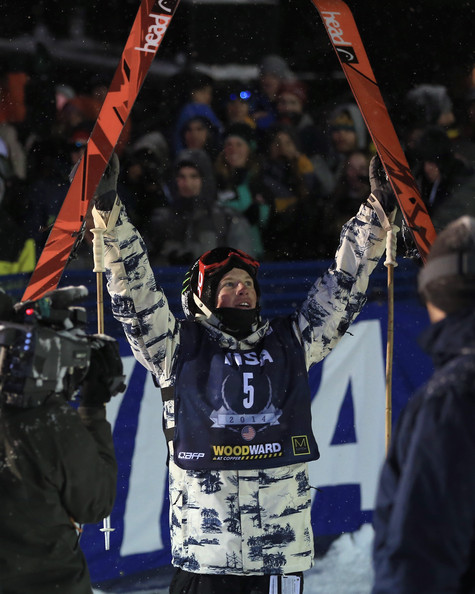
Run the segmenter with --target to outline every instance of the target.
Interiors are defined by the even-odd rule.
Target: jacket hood
[[[460,355],[472,353],[475,354],[475,310],[471,309],[449,315],[444,319],[428,327],[421,335],[419,339],[419,343],[422,349],[432,357],[435,366],[439,367],[455,357]]]

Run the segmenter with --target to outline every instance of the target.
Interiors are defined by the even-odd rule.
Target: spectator
[[[184,122],[180,133],[181,141],[181,150],[187,149],[194,150],[201,150],[206,152],[214,162],[220,148],[219,130],[207,117],[199,115],[194,115]]]
[[[25,220],[28,211],[24,196],[24,190],[22,182],[14,176],[7,145],[0,137],[0,275],[33,271],[36,263],[36,253],[35,244]]]
[[[435,125],[448,128],[455,123],[455,116],[453,112],[453,103],[449,95],[446,87],[442,85],[426,84],[421,84],[408,91],[406,95],[406,102],[405,109],[412,118],[422,122],[426,125]]]
[[[433,358],[435,370],[429,381],[417,391],[399,417],[381,475],[373,519],[375,530],[373,557],[375,572],[373,594],[469,593],[475,591],[475,475],[473,471],[475,463],[475,407],[474,396],[475,372],[475,221],[473,217],[464,216],[452,222],[439,234],[431,248],[426,265],[419,274],[419,293],[426,303],[431,325],[421,337],[421,345]]]
[[[161,249],[162,239],[155,229],[154,220],[160,210],[169,206],[170,202],[170,194],[168,186],[169,169],[168,164],[168,150],[167,145],[162,143],[163,136],[143,137],[134,144],[129,154],[123,159],[124,164],[119,191],[130,212],[130,216],[136,226],[141,229],[146,244],[151,253],[151,257],[155,257]]]
[[[173,136],[173,148],[176,154],[184,148],[183,133],[185,126],[192,118],[198,117],[205,118],[220,134],[222,125],[219,119],[215,113],[212,106],[213,96],[213,80],[209,76],[198,73],[193,73],[189,76],[188,83],[188,101],[181,109],[176,119]],[[198,148],[196,146],[188,148]]]
[[[215,200],[204,194],[203,172],[196,157],[200,152],[189,152],[187,157],[183,157],[178,160],[174,168],[174,178],[171,188],[171,201],[169,206],[158,209],[154,212],[152,223],[155,236],[161,245],[153,251],[159,254],[164,263],[174,265],[189,265],[203,252],[214,248],[218,245],[222,221],[220,219]]]
[[[308,99],[307,94],[307,87],[302,81],[296,80],[285,81],[280,85],[277,96],[277,119],[278,123],[295,127],[298,133],[301,151],[309,157],[316,155],[326,155],[328,151],[327,143],[322,132],[316,125],[312,117],[306,110],[307,103]]]
[[[26,198],[29,210],[28,227],[35,241],[37,254],[40,254],[48,238],[49,233],[60,210],[70,185],[69,175],[72,169],[82,156],[92,128],[92,124],[83,122],[73,130],[65,143],[55,137],[45,140],[38,140],[33,146],[28,156],[29,162],[28,186],[26,192]]]
[[[330,141],[330,147],[327,162],[333,177],[331,192],[340,178],[349,154],[358,149],[367,151],[369,148],[369,139],[365,123],[357,105],[352,103],[345,103],[336,107],[331,113],[329,117]]]
[[[263,57],[259,65],[259,74],[256,91],[252,95],[251,114],[256,123],[259,132],[267,128],[276,122],[277,114],[276,105],[278,89],[283,81],[294,78],[294,75],[284,59],[277,55],[271,54]]]
[[[230,227],[226,237],[229,245],[233,239],[233,245],[242,250],[246,247],[248,253],[255,257],[263,255],[262,232],[266,225],[269,214],[269,207],[264,198],[260,163],[256,155],[256,142],[253,130],[245,124],[235,123],[225,133],[223,150],[218,156],[215,165],[216,178],[218,191],[218,200],[228,212],[232,214]]]
[[[234,83],[227,86],[227,92],[224,101],[224,119],[226,128],[235,123],[242,123],[246,124],[252,128],[256,128],[256,123],[250,112],[252,97],[252,92],[246,88],[243,84]]]
[[[320,255],[324,258],[328,258],[331,252],[335,247],[339,237],[339,230],[350,215],[369,195],[370,185],[368,174],[370,156],[367,151],[358,149],[349,153],[343,167],[341,175],[337,181],[333,191],[325,202],[323,220],[322,231],[325,236],[325,252]]]
[[[423,199],[427,206],[436,230],[440,231],[451,221],[464,214],[475,215],[475,169],[454,155],[450,141],[444,129],[438,126],[430,126],[424,132],[415,147],[416,164],[413,166],[414,176],[418,185]]]
[[[278,125],[269,129],[268,142],[268,149],[263,161],[262,176],[266,196],[270,204],[271,212],[264,234],[266,260],[288,260],[311,259],[319,256],[320,250],[316,248],[318,240],[321,236],[314,227],[314,222],[318,219],[317,214],[323,207],[320,185],[311,162],[308,157],[299,150],[299,140],[295,128],[288,126]]]

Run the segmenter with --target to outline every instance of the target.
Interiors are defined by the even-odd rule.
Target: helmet
[[[204,304],[211,312],[215,312],[216,291],[220,280],[224,274],[235,268],[240,268],[248,272],[254,282],[254,286],[258,299],[261,294],[257,280],[257,273],[259,262],[241,250],[228,247],[219,247],[207,252],[197,259],[186,273],[182,288],[182,306],[187,320],[193,320],[198,313],[202,313],[198,304]]]

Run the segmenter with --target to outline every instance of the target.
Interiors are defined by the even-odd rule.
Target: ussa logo
[[[341,14],[337,12],[324,12],[323,16],[327,30],[342,62],[347,63],[358,63],[358,60],[355,51],[352,46],[351,43],[344,40],[344,32],[337,17]]]

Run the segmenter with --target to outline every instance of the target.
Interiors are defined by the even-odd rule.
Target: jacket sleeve
[[[118,198],[115,205],[110,213],[93,209],[94,220],[97,227],[105,228],[104,240],[105,246],[104,257],[107,279],[107,288],[111,298],[113,315],[121,323],[135,358],[154,374],[163,388],[172,384],[172,373],[176,350],[179,344],[179,323],[171,312],[166,298],[161,287],[157,286],[142,237],[129,220],[124,207]]]
[[[473,422],[475,410],[472,394],[466,398],[455,397],[453,388],[442,385],[440,394],[429,397],[422,391],[415,395],[399,418],[387,459],[382,470],[374,515],[375,535],[373,556],[375,575],[373,594],[436,594],[470,591],[469,582],[473,587],[473,527],[475,523],[475,478],[473,470],[475,455],[475,441],[473,437]]]
[[[62,466],[57,468],[61,477],[58,481],[61,499],[64,507],[76,522],[83,523],[95,523],[100,521],[111,513],[115,499],[117,478],[117,467],[110,425],[105,416],[105,408],[79,408],[77,412],[70,408],[62,424],[62,429],[58,445],[58,460]]]
[[[331,351],[361,310],[366,301],[365,294],[371,274],[384,251],[386,234],[372,208],[363,204],[356,215],[343,226],[338,249],[333,263],[326,273],[313,284],[304,303],[296,312],[295,318],[299,333],[304,346],[307,365],[309,367],[321,360]]]

